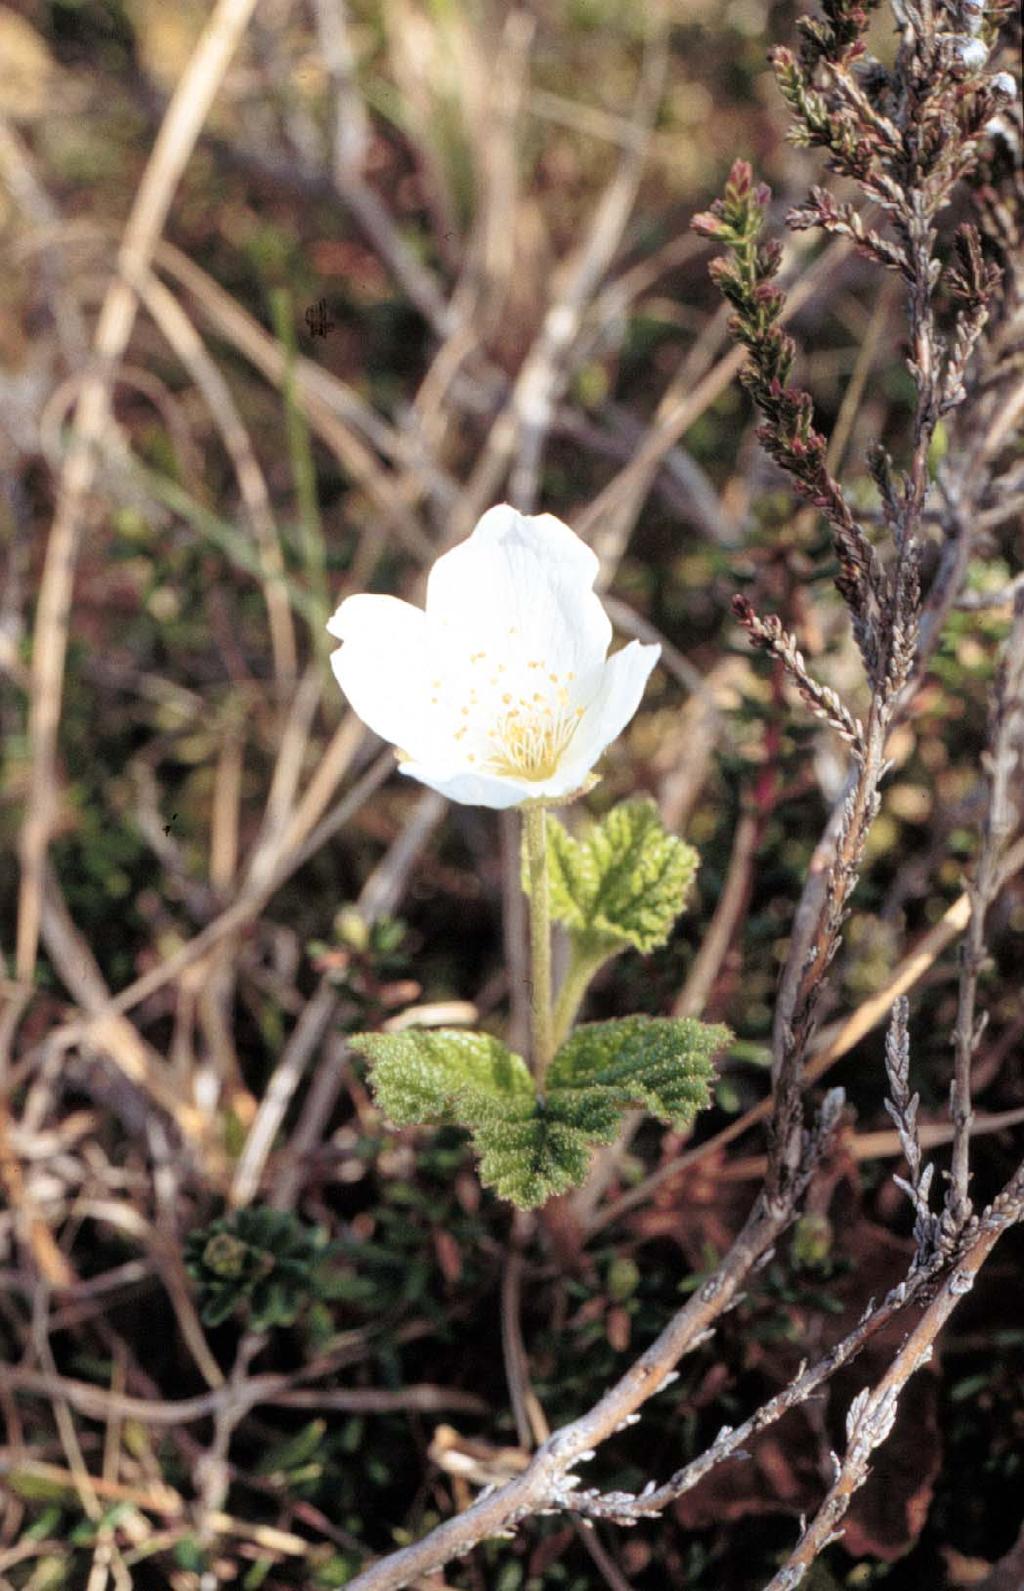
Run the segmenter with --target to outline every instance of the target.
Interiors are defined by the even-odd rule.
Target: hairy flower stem
[[[561,985],[555,1004],[553,1033],[555,1047],[560,1046],[568,1037],[586,992],[595,975],[608,958],[608,952],[602,952],[589,958],[574,952],[569,968]]]
[[[531,1063],[538,1090],[542,1090],[547,1069],[554,1051],[551,981],[551,932],[545,808],[540,804],[524,806],[523,815],[526,841],[529,885],[531,959]]]

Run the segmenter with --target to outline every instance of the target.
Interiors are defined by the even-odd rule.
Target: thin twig
[[[969,1218],[972,1208],[968,1190],[971,1116],[971,1063],[984,1026],[976,1021],[977,981],[986,956],[986,915],[1008,877],[1006,849],[1015,828],[1024,823],[1024,803],[1018,804],[1013,797],[1024,777],[1024,592],[1016,598],[1014,623],[1009,634],[993,696],[992,721],[986,762],[989,790],[976,873],[970,886],[971,914],[962,956],[957,1018],[954,1036],[954,1077],[949,1100],[954,1129],[951,1175],[947,1204],[949,1229],[958,1231]]]

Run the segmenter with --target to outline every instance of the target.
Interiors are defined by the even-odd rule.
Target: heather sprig
[[[870,9],[859,5],[825,4],[825,18],[801,19],[802,44],[798,53],[780,46],[770,56],[781,94],[794,115],[789,141],[828,150],[830,169],[855,181],[867,197],[899,222],[905,220],[907,193],[914,191],[918,216],[931,219],[947,204],[956,185],[977,160],[977,139],[1008,89],[1000,76],[986,72],[989,50],[984,38],[984,6],[977,0],[967,5],[943,8],[944,31],[931,8],[901,3],[896,14],[901,26],[901,44],[891,69],[867,53],[864,37]],[[813,206],[824,190],[816,190]]]
[[[886,1039],[885,1063],[890,1092],[883,1104],[894,1123],[908,1169],[908,1177],[894,1176],[894,1182],[907,1195],[914,1213],[915,1265],[922,1268],[929,1263],[937,1249],[940,1234],[939,1219],[929,1208],[929,1194],[935,1170],[933,1162],[923,1163],[917,1120],[920,1095],[910,1089],[909,1005],[905,997],[895,1000]]]
[[[907,285],[911,351],[908,365],[918,389],[912,500],[915,514],[921,510],[927,479],[924,463],[933,431],[941,415],[964,398],[963,373],[987,318],[999,276],[982,258],[978,236],[972,226],[961,228],[955,241],[953,265],[945,270],[936,250],[936,219],[950,203],[957,185],[979,166],[991,118],[1016,92],[1011,77],[988,70],[987,16],[983,0],[927,8],[904,0],[894,9],[902,38],[891,69],[869,55],[862,36],[868,19],[863,7],[827,3],[824,19],[804,20],[800,55],[779,47],[771,57],[781,92],[793,114],[790,141],[828,150],[828,168],[854,181],[867,202],[883,211],[890,235],[883,235],[854,203],[838,201],[824,186],[813,186],[806,201],[789,212],[786,224],[795,231],[815,227],[852,240],[860,252],[901,276]],[[957,315],[949,342],[937,332],[933,305],[944,278]]]
[[[817,717],[827,722],[847,745],[858,760],[864,753],[864,730],[861,721],[853,717],[835,691],[816,680],[808,672],[805,661],[794,636],[785,630],[779,619],[773,614],[764,619],[757,615],[748,599],[738,592],[732,599],[732,612],[747,632],[752,644],[780,661],[809,710]]]
[[[814,428],[811,396],[791,382],[796,346],[781,326],[785,300],[774,282],[782,250],[761,238],[769,194],[744,161],[735,163],[722,198],[694,222],[695,229],[725,244],[728,253],[710,267],[715,280],[734,310],[730,329],[751,356],[742,378],[764,417],[757,436],[805,499],[821,510],[830,525],[839,567],[835,582],[847,605],[870,685],[887,720],[915,667],[921,599],[919,527],[930,480],[929,456],[939,419],[964,400],[966,370],[986,326],[1001,272],[984,254],[978,229],[966,222],[954,235],[949,264],[938,255],[936,217],[950,203],[956,185],[982,163],[985,127],[1012,90],[1005,73],[987,74],[986,13],[980,0],[944,7],[941,24],[931,10],[903,2],[895,9],[902,39],[891,69],[869,56],[863,39],[869,8],[842,0],[826,0],[821,17],[803,20],[801,50],[776,49],[771,56],[782,95],[793,113],[792,141],[828,150],[828,166],[858,184],[863,201],[838,200],[825,186],[814,185],[805,203],[788,211],[787,226],[796,231],[816,227],[851,240],[858,251],[899,276],[907,288],[908,366],[917,391],[909,464],[900,471],[880,446],[873,447],[868,461],[896,555],[885,568],[828,467],[826,439]],[[941,290],[952,313],[949,332],[940,332],[936,305]],[[862,202],[880,208],[889,223],[883,234]],[[742,618],[757,645],[769,643]]]
[[[931,476],[931,450],[939,419],[962,400],[967,365],[984,329],[1000,274],[985,259],[977,230],[961,227],[944,284],[936,221],[958,182],[979,164],[983,128],[1006,93],[1005,74],[985,75],[984,9],[976,3],[945,8],[951,32],[942,33],[937,12],[900,0],[893,7],[902,38],[891,70],[868,56],[862,35],[868,18],[865,9],[826,0],[823,18],[806,25],[800,57],[785,49],[772,56],[782,93],[794,114],[793,141],[827,149],[829,168],[853,180],[864,199],[839,202],[822,186],[786,218],[793,231],[815,226],[852,240],[860,251],[899,275],[905,285],[909,350],[906,363],[916,390],[908,464],[900,469],[879,443],[868,454],[890,547],[883,564],[829,468],[826,440],[814,427],[811,397],[791,381],[796,349],[783,327],[784,300],[775,282],[782,249],[761,239],[769,195],[744,161],[735,163],[721,199],[693,225],[726,246],[726,254],[710,271],[733,310],[731,331],[750,356],[742,378],[762,414],[758,440],[829,523],[838,563],[837,579],[864,662],[871,699],[863,724],[810,677],[796,643],[776,618],[761,619],[744,596],[733,607],[752,641],[781,662],[812,711],[825,718],[854,750],[854,767],[837,816],[831,860],[821,884],[808,885],[798,915],[803,931],[796,935],[782,981],[772,1040],[778,1099],[769,1165],[769,1196],[782,1198],[796,1171],[801,1138],[799,1073],[825,974],[836,952],[869,827],[878,808],[889,733],[907,701],[911,679],[928,650],[921,647],[921,527]],[[951,332],[940,334],[936,306],[941,285],[953,310]],[[934,613],[947,602],[948,569],[928,597]],[[877,232],[863,200],[883,211],[890,236]]]
[[[774,282],[781,260],[781,247],[776,240],[760,241],[771,191],[763,185],[754,186],[749,163],[737,160],[732,169],[723,196],[693,222],[694,229],[727,245],[727,255],[712,262],[711,275],[734,310],[729,329],[751,356],[741,378],[764,417],[756,435],[764,447],[791,478],[798,493],[822,512],[830,525],[838,565],[836,584],[848,607],[869,677],[876,679],[878,662],[877,629],[878,596],[884,579],[873,548],[827,464],[827,441],[814,427],[811,395],[790,381],[797,348],[783,328],[784,296]]]
[[[944,376],[941,405],[942,413],[954,408],[966,398],[964,378],[969,360],[988,321],[992,300],[1003,276],[997,265],[984,259],[978,229],[968,222],[958,228],[954,238],[954,262],[947,268],[945,280],[948,291],[960,310],[951,342],[948,361]]]

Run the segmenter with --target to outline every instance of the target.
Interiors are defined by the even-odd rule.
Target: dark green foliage
[[[321,1418],[310,1421],[293,1434],[273,1443],[260,1457],[255,1466],[256,1474],[270,1478],[296,1495],[306,1496],[322,1478],[325,1466],[327,1422]]]
[[[289,1212],[266,1209],[241,1209],[189,1234],[185,1246],[185,1267],[199,1286],[202,1318],[206,1325],[219,1325],[236,1312],[245,1312],[247,1326],[256,1331],[292,1324],[309,1305],[330,1289],[321,1268],[328,1255],[328,1236],[322,1228],[307,1226]]]
[[[352,1045],[371,1060],[373,1089],[384,1113],[397,1124],[457,1122],[471,1130],[483,1182],[522,1208],[530,1208],[584,1181],[592,1146],[614,1140],[623,1111],[638,1104],[672,1125],[685,1126],[709,1100],[713,1056],[731,1037],[725,1027],[639,1016],[580,1027],[552,1060],[543,1096],[538,1093],[524,1061],[490,1035],[447,1030],[357,1035]]]
[[[316,972],[329,979],[344,996],[344,1025],[354,1031],[379,1023],[393,1007],[396,987],[401,990],[403,978],[407,977],[410,963],[406,923],[386,914],[368,923],[355,904],[349,902],[336,913],[332,941],[312,938],[306,947]]]

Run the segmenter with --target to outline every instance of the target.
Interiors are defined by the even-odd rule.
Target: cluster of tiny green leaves
[[[522,1208],[530,1208],[583,1182],[593,1146],[614,1141],[623,1112],[638,1105],[674,1127],[686,1127],[710,1100],[713,1055],[732,1037],[725,1027],[638,1016],[578,1027],[557,1050],[540,1090],[525,1061],[490,1034],[457,1030],[410,1030],[395,1034],[358,1034],[349,1042],[371,1062],[370,1080],[381,1111],[394,1124],[458,1124],[471,1132],[483,1183]],[[666,942],[696,873],[698,858],[694,849],[665,830],[652,801],[638,800],[621,804],[577,840],[550,814],[546,825],[551,916],[566,926],[573,951],[568,981],[578,992],[607,959],[630,947],[646,952]]]
[[[604,957],[631,946],[645,953],[665,943],[683,906],[700,862],[696,850],[664,829],[654,802],[640,798],[619,804],[579,840],[571,836],[557,819],[549,815],[546,821],[551,915],[566,926],[575,944],[588,955],[600,953]]]
[[[202,1321],[209,1326],[219,1325],[235,1313],[243,1315],[249,1328],[257,1332],[292,1323],[328,1290],[322,1266],[330,1253],[327,1231],[307,1225],[291,1212],[260,1208],[241,1209],[189,1234],[185,1247],[185,1266],[199,1289]]]
[[[395,1125],[457,1123],[471,1130],[482,1182],[521,1208],[530,1208],[584,1181],[592,1146],[614,1140],[623,1111],[638,1105],[677,1128],[688,1126],[699,1109],[709,1105],[713,1055],[730,1039],[729,1029],[697,1022],[637,1016],[579,1027],[554,1057],[540,1095],[525,1061],[492,1035],[455,1030],[410,1030],[395,1034],[362,1034],[350,1042],[371,1061],[373,1089],[382,1111]]]

